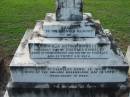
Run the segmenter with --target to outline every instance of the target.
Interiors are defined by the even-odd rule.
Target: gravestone
[[[10,65],[11,79],[8,84],[6,93],[4,97],[122,97],[123,93],[126,93],[128,80],[128,70],[129,66],[124,56],[120,50],[116,45],[114,40],[109,30],[102,27],[100,21],[93,19],[91,13],[83,13],[83,0],[57,0],[57,6],[56,13],[48,13],[44,20],[37,21],[35,28],[33,30],[29,29],[26,31],[24,36],[18,48]]]
[[[84,1],[80,0],[57,0],[57,5],[56,16],[56,20],[59,21],[82,21],[83,17],[83,7],[82,2]]]

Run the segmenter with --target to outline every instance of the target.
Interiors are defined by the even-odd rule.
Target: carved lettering
[[[42,45],[31,45],[34,46],[32,50],[31,49],[31,53],[34,57],[38,55],[40,55],[37,57],[48,58],[97,58],[95,57],[99,58],[99,56],[103,58],[103,57],[106,58],[108,57],[108,46],[100,47],[98,45],[86,44],[46,44]]]

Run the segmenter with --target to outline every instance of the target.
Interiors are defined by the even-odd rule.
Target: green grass
[[[44,19],[45,14],[48,12],[54,12],[55,10],[55,0],[0,0],[0,48],[5,50],[3,51],[5,51],[7,55],[12,54],[13,54],[17,47],[20,41],[23,36],[26,29],[29,28],[33,28],[37,19],[38,20]],[[96,19],[100,19],[101,22],[104,27],[105,28],[109,28],[113,34],[114,37],[117,41],[119,45],[122,49],[124,52],[127,48],[128,44],[130,44],[130,0],[84,0],[84,11],[86,12],[90,12],[92,13],[94,18]]]

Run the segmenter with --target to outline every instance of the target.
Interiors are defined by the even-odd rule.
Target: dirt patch
[[[5,50],[0,49],[0,97],[2,97],[6,88],[6,85],[10,77],[9,69],[9,65],[13,56],[12,55],[8,56],[5,56],[4,51]]]

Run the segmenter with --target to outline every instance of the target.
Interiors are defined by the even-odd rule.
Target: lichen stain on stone
[[[103,43],[98,43],[97,45],[102,48],[103,47],[107,46],[109,44]]]
[[[28,39],[25,39],[24,42],[21,43],[22,48],[24,49],[28,42]]]

